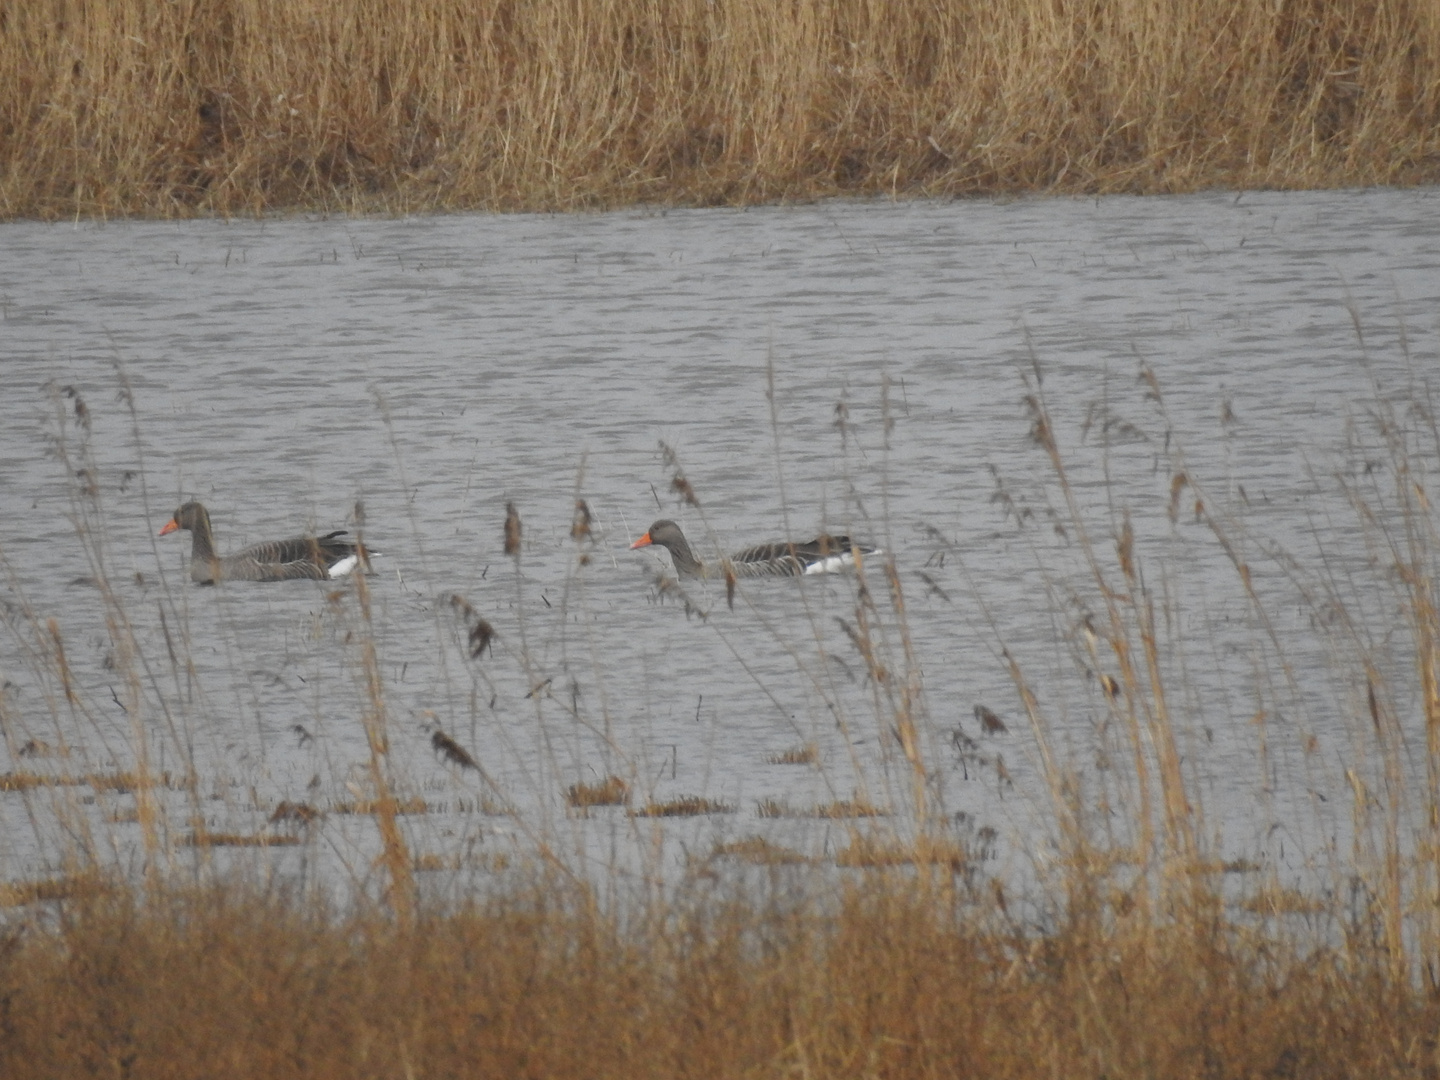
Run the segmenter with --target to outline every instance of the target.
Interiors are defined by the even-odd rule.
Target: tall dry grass
[[[1247,517],[1189,464],[1155,373],[1142,363],[1136,383],[1150,423],[1117,413],[1115,401],[1090,414],[1081,430],[1097,429],[1105,488],[1128,455],[1153,475],[1160,507],[1132,507],[1150,526],[1144,539],[1128,505],[1083,505],[1071,475],[1083,455],[1054,419],[1038,359],[1025,379],[1031,439],[1047,469],[1050,511],[1033,517],[1036,531],[1058,532],[1071,555],[1072,571],[1049,580],[1050,601],[1074,661],[1074,707],[1042,704],[1028,673],[1007,648],[999,649],[1031,726],[1057,826],[1050,885],[1068,919],[1088,923],[1099,938],[1154,935],[1161,949],[1174,932],[1200,932],[1213,922],[1260,931],[1248,944],[1261,966],[1273,940],[1324,942],[1350,976],[1369,971],[1381,995],[1423,987],[1431,999],[1440,993],[1440,743],[1435,690],[1440,663],[1440,529],[1431,492],[1440,460],[1440,432],[1432,394],[1401,328],[1405,385],[1388,384],[1353,310],[1358,362],[1370,377],[1371,392],[1352,418],[1344,451],[1330,475],[1312,478],[1349,504],[1352,522],[1328,519],[1307,556],[1256,534]],[[1274,745],[1290,744],[1289,769],[1352,796],[1347,822],[1314,852],[1312,867],[1329,866],[1304,890],[1291,888],[1277,867],[1220,859],[1195,770],[1185,764],[1188,740],[1223,720],[1228,708],[1193,685],[1194,657],[1218,647],[1187,635],[1181,576],[1155,553],[1174,559],[1184,547],[1157,545],[1154,524],[1168,517],[1172,540],[1185,530],[1192,552],[1206,547],[1232,579],[1208,578],[1201,603],[1229,595],[1243,604],[1251,631],[1247,685],[1239,693],[1263,763]],[[1089,767],[1077,750],[1076,729],[1088,719],[1099,764]],[[1330,543],[1352,527],[1364,545],[1342,553]],[[1317,716],[1315,685],[1324,683],[1339,693]],[[1278,624],[1303,612],[1310,642]],[[1231,874],[1256,875],[1239,889],[1222,883]],[[1307,791],[1318,820],[1326,796]],[[1306,661],[1294,654],[1319,643]]]
[[[197,888],[139,902],[123,893],[76,902],[48,930],[11,930],[0,944],[0,1070],[7,1078],[125,1077],[294,1078],[484,1076],[565,1078],[864,1077],[1424,1077],[1436,1070],[1437,1002],[1387,978],[1383,965],[1354,967],[1335,955],[1247,937],[1223,923],[1101,935],[1083,919],[1038,938],[1009,925],[993,906],[963,905],[900,878],[880,877],[848,892],[835,907],[797,904],[782,893],[688,897],[657,918],[626,925],[602,913],[585,891],[546,880],[499,903],[422,913],[403,924],[368,909],[341,913],[248,888]]]
[[[484,0],[175,0],[7,0],[0,8],[0,216],[245,214],[275,210],[559,209],[636,203],[727,204],[865,193],[934,195],[1008,191],[1175,192],[1214,186],[1287,188],[1433,182],[1440,172],[1440,13],[1430,0],[908,0],[807,0],[779,5],[758,0]]]

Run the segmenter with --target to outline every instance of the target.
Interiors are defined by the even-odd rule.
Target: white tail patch
[[[359,555],[355,554],[342,559],[331,565],[328,571],[329,578],[334,579],[346,576],[354,570],[359,561]]]
[[[842,572],[854,567],[856,561],[853,552],[847,551],[818,560],[808,565],[804,571],[805,575]],[[862,554],[867,556],[884,554],[878,549],[872,551],[862,549]]]

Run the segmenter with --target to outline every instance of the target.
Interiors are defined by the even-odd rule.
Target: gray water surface
[[[1108,754],[1122,744],[1082,624],[1102,607],[1075,526],[1023,402],[1039,378],[1090,538],[1108,569],[1127,509],[1160,624],[1183,768],[1217,854],[1312,868],[1346,841],[1355,771],[1380,767],[1355,733],[1364,693],[1316,623],[1323,602],[1300,586],[1327,578],[1373,636],[1385,639],[1397,615],[1363,575],[1386,581],[1383,555],[1335,478],[1385,470],[1371,420],[1384,403],[1423,400],[1440,339],[1440,194],[1384,191],[994,202],[830,203],[799,207],[602,214],[0,226],[0,533],[13,631],[0,644],[10,770],[85,773],[133,767],[141,726],[156,768],[198,767],[207,829],[255,834],[282,800],[328,809],[368,796],[361,640],[374,634],[398,789],[430,808],[405,820],[413,845],[445,866],[559,837],[584,861],[681,866],[720,842],[759,835],[812,854],[835,853],[863,820],[760,816],[761,806],[809,810],[846,799],[884,807],[903,834],[916,796],[893,708],[909,677],[929,811],[994,835],[996,873],[1045,861],[1051,829],[1050,793],[1003,649],[1020,662],[1044,710],[1056,751],[1093,797],[1135,814]],[[193,497],[209,506],[221,551],[309,529],[361,528],[376,558],[367,628],[351,591],[308,582],[195,588],[184,575],[188,537],[154,537],[177,504]],[[831,529],[878,544],[893,556],[904,618],[878,558],[856,577],[744,584],[732,610],[722,585],[664,585],[665,557],[626,549],[657,517],[675,517],[706,552]],[[3,793],[0,857],[19,876],[61,865],[79,815],[124,859],[138,841],[123,796],[88,802]],[[635,808],[693,794],[732,812],[656,820],[566,809],[565,789],[623,776]],[[75,521],[82,511],[144,660],[119,656]],[[368,818],[331,812],[323,852],[361,880],[375,839]],[[1401,640],[1387,667],[1398,728],[1423,764],[1424,733]],[[54,617],[84,701],[72,708],[37,658]],[[484,776],[436,757],[429,736],[437,725],[475,754]],[[459,596],[498,632],[491,653],[472,659]],[[507,502],[525,523],[519,560],[501,552]],[[1270,610],[1258,619],[1231,560],[1244,561]],[[1193,510],[1198,496],[1227,524],[1230,553]],[[593,514],[590,539],[570,536],[576,498]],[[189,829],[186,798],[169,793],[174,838]],[[999,714],[1010,732],[982,735],[974,706]],[[670,486],[678,463],[701,505],[684,505]],[[809,767],[771,760],[806,745],[819,755]],[[76,423],[70,387],[86,405],[91,431]]]

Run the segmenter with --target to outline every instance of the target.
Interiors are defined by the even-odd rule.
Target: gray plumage
[[[179,530],[189,530],[193,536],[189,576],[198,584],[211,584],[220,580],[277,581],[303,579],[323,580],[348,574],[360,559],[360,551],[355,543],[342,538],[349,534],[343,529],[318,537],[306,536],[254,544],[229,555],[219,557],[214,550],[212,529],[208,512],[200,502],[190,501],[181,506],[159,533],[163,535]]]
[[[655,522],[644,536],[631,545],[632,549],[652,545],[660,546],[670,552],[677,575],[684,577],[724,577],[727,569],[737,577],[789,577],[839,571],[855,565],[856,557],[882,553],[878,549],[853,543],[846,535],[822,535],[803,543],[776,542],[753,546],[721,559],[718,563],[706,564],[695,555],[679,527],[674,521],[663,519]]]

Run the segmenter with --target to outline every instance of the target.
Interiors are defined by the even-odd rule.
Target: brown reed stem
[[[1156,855],[1151,772],[1141,714],[1148,706],[1148,697],[1143,692],[1129,638],[1130,631],[1124,612],[1137,610],[1133,590],[1124,593],[1110,586],[1072,488],[1043,392],[1043,375],[1032,345],[1031,358],[1032,375],[1027,380],[1026,405],[1031,417],[1031,439],[1045,452],[1066,506],[1066,518],[1081,548],[1082,557],[1106,611],[1106,622],[1098,635],[1110,649],[1122,692],[1108,694],[1111,710],[1125,722],[1139,802],[1137,814],[1139,857],[1147,869]],[[1134,585],[1133,531],[1127,513],[1115,541],[1116,562],[1128,584]],[[1151,902],[1149,874],[1141,874],[1138,883],[1142,918],[1148,917]],[[1102,674],[1108,665],[1102,665],[1097,654],[1095,669]]]
[[[91,445],[92,413],[76,387],[51,384],[50,391],[55,412],[55,446],[66,473],[70,478],[71,522],[104,606],[105,625],[115,670],[121,675],[126,700],[115,697],[128,721],[134,758],[132,786],[145,854],[145,874],[152,886],[158,882],[161,859],[169,854],[161,839],[163,816],[154,793],[155,780],[151,768],[151,738],[145,722],[146,704],[140,677],[145,662],[123,604],[112,586],[106,558],[104,519],[98,480],[99,470]],[[47,621],[67,701],[73,707],[79,703],[56,619]],[[74,448],[67,433],[67,412],[71,413],[80,438]]]
[[[387,771],[389,751],[386,708],[383,683],[375,647],[369,589],[362,560],[353,577],[355,594],[359,606],[363,631],[361,639],[361,668],[364,678],[365,702],[362,717],[369,753],[369,772],[375,795],[375,814],[382,843],[382,861],[389,879],[388,900],[399,921],[406,926],[412,925],[415,917],[415,887],[412,862],[407,845],[398,825],[398,803],[390,787]],[[357,533],[357,540],[363,547],[363,533]]]

